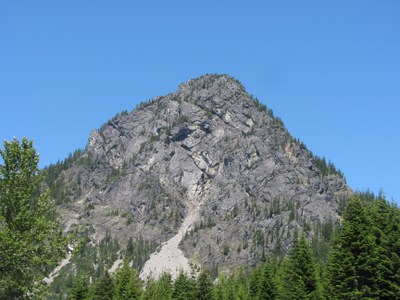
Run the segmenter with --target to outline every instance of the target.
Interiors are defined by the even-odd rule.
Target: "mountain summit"
[[[247,93],[239,81],[227,75],[205,75],[180,85],[176,92],[140,104],[134,111],[118,114],[99,129],[92,132],[85,150],[78,151],[63,163],[48,168],[47,182],[52,188],[67,230],[78,227],[92,247],[100,246],[112,239],[116,254],[103,262],[110,268],[123,256],[128,256],[138,268],[142,268],[142,278],[150,274],[157,275],[164,269],[175,275],[181,268],[187,270],[191,264],[222,270],[230,267],[256,263],[269,253],[288,253],[294,235],[303,231],[309,239],[320,238],[327,234],[338,220],[339,205],[351,191],[340,173],[332,165],[316,157],[300,142],[289,134],[280,119],[274,116],[271,110]]]

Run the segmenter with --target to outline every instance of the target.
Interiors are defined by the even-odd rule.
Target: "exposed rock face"
[[[242,264],[253,264],[263,256],[277,248],[284,252],[289,248],[293,231],[305,229],[311,237],[321,223],[338,221],[338,204],[351,191],[339,175],[321,176],[311,153],[289,135],[281,121],[249,95],[238,81],[226,75],[206,75],[180,85],[175,93],[156,98],[127,114],[122,114],[111,120],[100,129],[92,131],[85,152],[73,165],[62,173],[59,179],[67,185],[71,202],[59,208],[70,227],[80,224],[92,227],[91,239],[95,242],[101,240],[107,230],[124,244],[130,237],[154,240],[160,244],[176,235],[192,204],[198,204],[199,211],[179,246],[189,260],[210,267],[217,266],[221,269]]]

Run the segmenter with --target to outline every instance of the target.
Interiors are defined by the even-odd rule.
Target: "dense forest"
[[[400,210],[396,205],[387,201],[383,195],[376,197],[369,193],[360,193],[349,200],[342,214],[342,222],[333,235],[326,258],[316,258],[315,251],[303,233],[299,233],[289,255],[285,257],[267,257],[264,263],[251,270],[246,268],[235,270],[229,275],[220,274],[215,278],[205,269],[198,275],[181,273],[174,281],[168,273],[157,279],[150,278],[144,282],[139,279],[138,272],[125,261],[122,268],[111,275],[106,271],[95,281],[90,281],[94,274],[76,274],[69,291],[68,299],[174,299],[178,300],[182,299],[247,299],[251,300],[276,299],[400,299]]]

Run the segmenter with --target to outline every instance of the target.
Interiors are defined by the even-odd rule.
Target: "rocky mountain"
[[[323,240],[338,220],[339,206],[351,191],[340,172],[332,165],[314,156],[304,145],[289,134],[281,120],[273,115],[272,111],[246,92],[239,81],[227,75],[205,75],[180,85],[176,92],[142,103],[133,111],[119,114],[91,134],[86,149],[77,152],[65,161],[48,168],[46,182],[52,187],[66,230],[78,229],[86,243],[94,247],[112,239],[116,245],[113,258],[103,262],[110,267],[125,254],[145,249],[146,255],[136,256],[140,261],[136,266],[142,269],[142,277],[160,272],[163,268],[173,272],[180,268],[186,269],[192,264],[222,271],[245,264],[253,265],[270,253],[286,253],[296,232],[304,231],[311,241]]]

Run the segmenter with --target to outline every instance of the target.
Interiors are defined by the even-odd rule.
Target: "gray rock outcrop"
[[[99,129],[92,132],[85,150],[71,165],[61,173],[58,181],[64,184],[65,193],[70,200],[60,206],[60,211],[69,227],[79,226],[91,229],[90,239],[95,243],[101,240],[107,231],[124,245],[131,236],[134,240],[140,237],[161,244],[176,235],[189,209],[189,203],[201,203],[196,221],[181,241],[180,247],[187,258],[194,263],[223,270],[229,267],[255,263],[273,251],[288,252],[295,231],[305,231],[310,238],[317,234],[319,226],[328,223],[335,224],[338,220],[338,207],[351,191],[339,173],[322,174],[311,152],[290,135],[279,118],[274,117],[272,111],[250,96],[237,80],[227,75],[205,75],[180,85],[177,91],[142,104],[131,112],[118,115]]]

